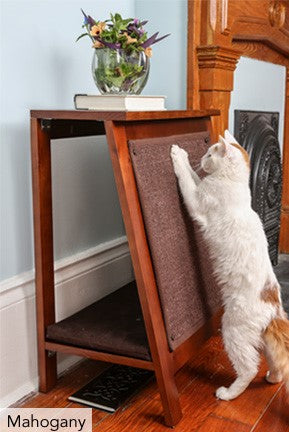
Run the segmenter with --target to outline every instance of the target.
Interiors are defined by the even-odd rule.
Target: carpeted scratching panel
[[[220,306],[220,298],[217,286],[212,276],[212,269],[207,248],[197,227],[188,215],[180,195],[170,156],[171,144],[177,144],[188,152],[190,161],[193,167],[200,163],[200,159],[210,144],[209,132],[202,132],[175,136],[129,141],[130,152],[139,194],[147,236],[152,258],[170,348],[173,350],[194,333],[205,323]]]

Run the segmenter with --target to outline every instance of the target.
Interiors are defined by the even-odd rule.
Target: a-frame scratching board
[[[40,381],[40,391],[49,391],[56,383],[56,352],[65,352],[105,361],[154,370],[164,410],[165,421],[168,426],[175,426],[182,416],[174,375],[193,355],[206,338],[211,335],[218,322],[216,313],[219,308],[218,296],[205,246],[197,229],[187,215],[180,196],[170,157],[170,146],[176,143],[188,151],[192,165],[196,165],[210,144],[210,116],[219,113],[199,111],[171,111],[142,113],[61,111],[31,111],[34,223],[36,268],[38,348]],[[136,279],[136,283],[132,283],[61,322],[55,323],[52,221],[50,139],[67,137],[102,134],[106,133]]]

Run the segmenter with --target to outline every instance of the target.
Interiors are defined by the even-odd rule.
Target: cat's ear
[[[219,134],[219,138],[218,140],[219,144],[218,151],[221,157],[224,157],[227,151],[227,144],[225,139],[220,135]]]
[[[226,142],[224,138],[220,135],[219,136],[218,142],[221,144],[226,144]]]
[[[230,143],[233,143],[238,144],[237,140],[234,137],[228,130],[225,130],[225,135],[224,133],[225,139],[226,140]]]
[[[219,134],[219,153],[221,157],[224,157],[226,155],[230,157],[231,157],[233,152],[232,151],[232,147],[234,147],[230,145],[229,141],[228,141],[221,136]]]

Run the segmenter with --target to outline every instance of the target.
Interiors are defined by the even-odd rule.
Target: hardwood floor
[[[220,336],[211,339],[193,360],[179,371],[177,375],[177,380],[183,414],[182,420],[175,428],[176,432],[283,432],[289,432],[289,403],[286,399],[285,388],[281,385],[271,385],[265,382],[264,377],[266,370],[266,363],[262,360],[259,374],[251,385],[239,398],[230,402],[220,401],[215,398],[214,391],[220,385],[227,385],[232,381],[234,374],[231,366],[222,347]],[[163,425],[162,409],[155,381],[151,381],[139,394],[135,396],[113,415],[93,409],[93,432],[143,432],[162,432],[170,430]],[[100,373],[108,364],[89,361],[83,362],[58,380],[57,386],[47,394],[35,394],[20,405],[24,407],[75,407],[79,405],[70,402],[66,399],[70,394]]]

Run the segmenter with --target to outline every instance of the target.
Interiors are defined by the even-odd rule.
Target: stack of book
[[[128,95],[98,95],[76,94],[74,97],[74,104],[76,109],[81,110],[115,111],[158,111],[165,110],[165,96],[150,96]]]

